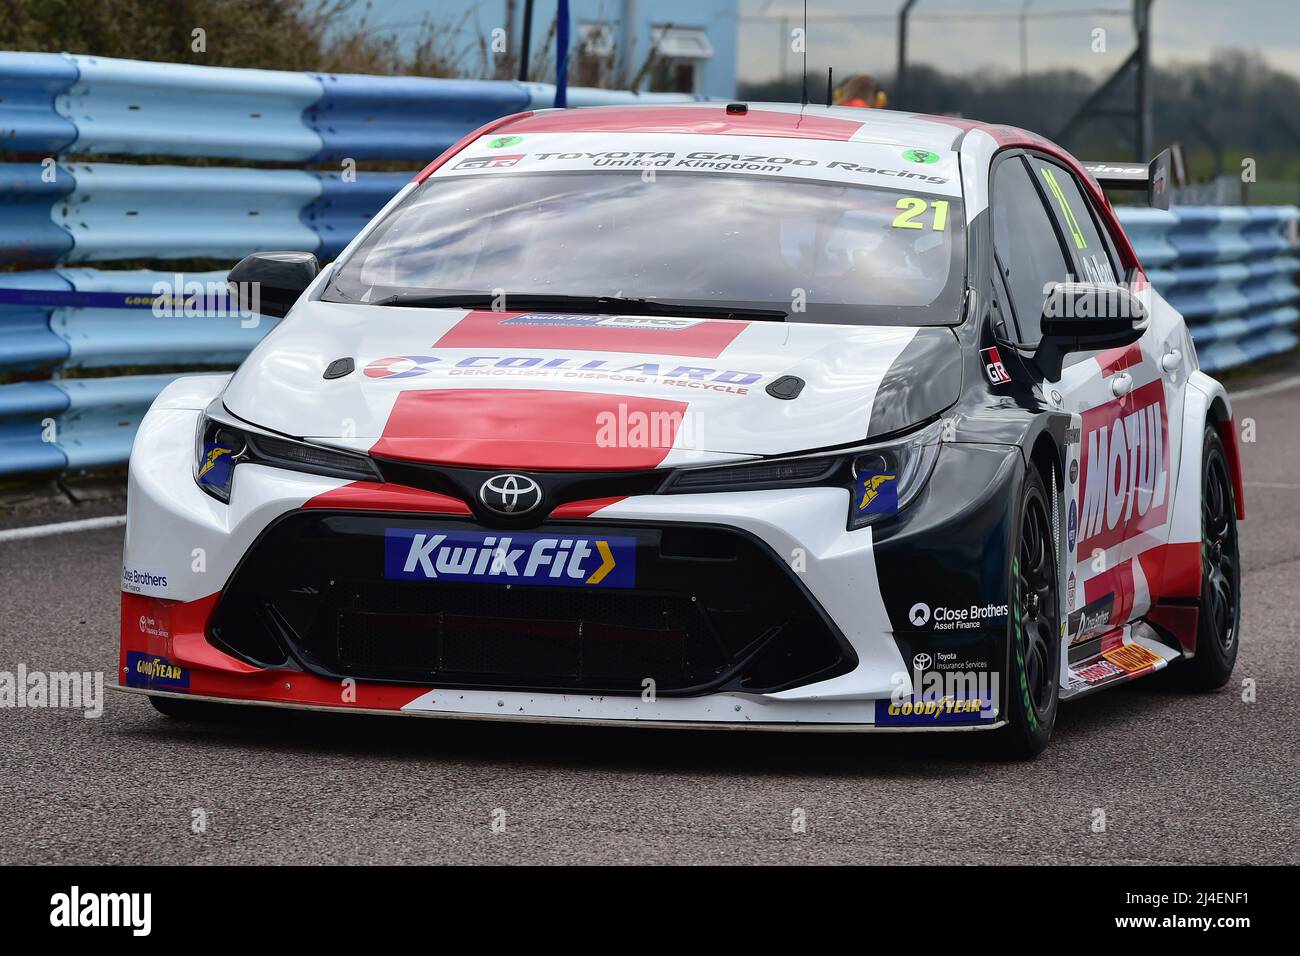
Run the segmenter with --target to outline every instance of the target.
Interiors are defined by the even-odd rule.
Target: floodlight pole
[[[907,59],[907,35],[908,17],[917,0],[905,0],[898,14],[898,40],[897,67],[893,100],[893,108],[901,108],[906,95]]]
[[[518,78],[520,82],[527,82],[528,76],[532,26],[534,7],[534,0],[525,0],[523,16],[521,49],[519,65],[519,74]]]

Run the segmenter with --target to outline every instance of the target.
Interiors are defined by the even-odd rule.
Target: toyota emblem
[[[480,488],[479,497],[483,505],[496,514],[507,516],[523,514],[532,510],[542,503],[542,490],[536,481],[524,475],[516,474],[500,474],[487,479]]]
[[[923,671],[931,667],[933,660],[931,655],[927,653],[917,653],[913,659],[913,665],[915,670],[919,671]]]

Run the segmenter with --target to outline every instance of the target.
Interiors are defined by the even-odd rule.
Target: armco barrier
[[[220,158],[253,161],[335,163],[346,158],[404,160],[421,165],[484,122],[514,112],[553,107],[556,87],[542,83],[289,72],[147,62],[94,56],[0,51],[0,150],[51,155],[135,155]],[[700,98],[681,94],[622,92],[575,87],[567,90],[570,107],[636,102],[682,102]]]
[[[1210,372],[1236,367],[1291,350],[1300,342],[1296,327],[1300,320],[1300,291],[1296,281],[1300,263],[1294,237],[1300,209],[1289,207],[1175,207],[1169,211],[1121,206],[1119,213],[1153,284],[1186,319],[1193,334],[1202,368]]]
[[[530,108],[530,95],[519,84],[507,82],[427,79],[416,77],[380,77],[333,74],[311,74],[323,90],[317,102],[305,111],[303,119],[322,141],[317,162],[336,162],[348,157],[359,160],[394,159],[424,164],[472,130],[493,119]]]
[[[59,174],[58,168],[35,164],[0,163],[0,262],[21,264],[58,262],[71,252],[73,244],[72,235],[53,220],[52,208],[74,190],[75,182],[69,173]]]
[[[306,161],[321,152],[321,138],[301,122],[303,111],[321,98],[321,85],[308,74],[274,71],[143,62],[88,56],[70,56],[78,75],[76,81],[56,100],[56,110],[75,124],[77,139],[72,149],[79,154],[163,155],[226,158],[259,161]]]
[[[66,344],[67,353],[62,366],[71,370],[133,366],[212,365],[234,367],[276,322],[261,316],[220,315],[208,310],[177,308],[174,314],[157,315],[151,310],[93,307],[54,309],[49,320],[50,330]],[[156,282],[169,287],[194,283],[207,295],[213,290],[224,291],[226,272],[187,273],[183,277],[141,270],[104,272],[90,269],[63,269],[58,274],[78,292],[136,293],[152,291]]]
[[[68,165],[67,172],[76,184],[72,192],[53,205],[51,215],[72,237],[73,247],[62,261],[78,262],[149,258],[166,259],[203,258],[237,259],[253,251],[275,249],[317,250],[320,239],[300,219],[301,210],[322,194],[319,179],[300,170],[269,170],[216,167],[140,166],[95,163]]]
[[[78,75],[77,67],[67,58],[56,54],[34,53],[17,53],[0,51],[0,150],[52,154],[64,149],[76,139],[76,125],[55,110],[55,98],[75,82]]]
[[[355,174],[355,179],[345,180],[340,173],[313,173],[320,190],[318,198],[302,210],[301,219],[319,239],[318,256],[324,259],[333,259],[360,230],[412,178],[409,174],[360,171]]]
[[[265,317],[232,315],[220,297],[224,290],[225,272],[177,274],[139,270],[106,272],[90,269],[63,269],[0,275],[0,371],[21,372],[56,367],[78,374],[81,370],[110,368],[234,367],[277,322]],[[108,467],[125,462],[136,426],[155,397],[178,373],[104,377],[60,377],[47,381],[0,385],[0,477]],[[156,289],[182,296],[170,313],[156,314],[149,304]]]

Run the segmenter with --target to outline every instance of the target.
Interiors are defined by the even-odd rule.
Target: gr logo
[[[912,606],[909,612],[909,619],[914,626],[919,627],[925,626],[931,618],[931,610],[929,606],[921,601]]]

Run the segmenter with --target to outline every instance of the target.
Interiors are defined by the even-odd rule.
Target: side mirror
[[[295,251],[255,252],[244,258],[229,271],[227,281],[232,295],[237,299],[240,309],[255,311],[266,316],[279,318],[284,317],[321,270],[315,254]]]
[[[1148,326],[1148,311],[1138,296],[1125,286],[1106,283],[1063,282],[1054,284],[1045,302],[1041,320],[1042,337],[1034,357],[1034,363],[1047,381],[1059,382],[1065,355],[1074,352],[1124,347],[1138,341]]]

